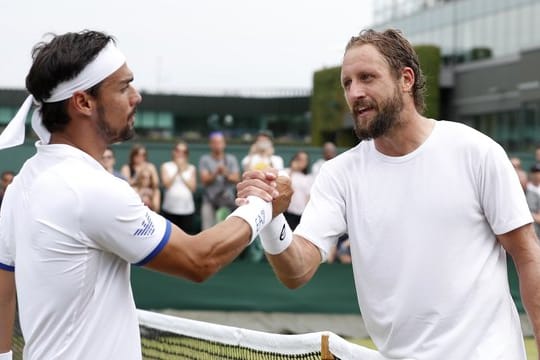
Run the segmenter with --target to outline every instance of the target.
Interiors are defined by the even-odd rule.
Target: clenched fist
[[[278,176],[276,180],[275,179],[276,184],[276,188],[279,194],[273,199],[272,204],[272,212],[273,212],[272,216],[274,217],[281,213],[285,212],[289,206],[293,192],[290,179],[288,176]]]

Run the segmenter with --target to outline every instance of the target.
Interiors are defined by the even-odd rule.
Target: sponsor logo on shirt
[[[136,236],[149,236],[153,234],[155,230],[154,224],[153,223],[148,213],[147,212],[145,218],[142,222],[140,227],[135,231],[133,235]]]

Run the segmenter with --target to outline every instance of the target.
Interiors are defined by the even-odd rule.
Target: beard
[[[98,109],[98,115],[97,124],[98,130],[108,144],[125,141],[130,139],[134,136],[135,132],[133,128],[128,124],[124,127],[120,129],[113,129],[107,121],[104,108],[100,106]],[[135,110],[128,116],[129,118],[135,114]]]
[[[393,96],[387,100],[383,101],[378,108],[374,102],[367,100],[360,100],[354,103],[352,114],[354,121],[354,131],[360,141],[365,140],[375,139],[387,134],[398,124],[399,114],[403,108],[403,101],[397,87],[394,90]],[[357,116],[354,109],[368,106],[379,111],[370,122],[367,122],[367,126],[362,127],[361,120]]]

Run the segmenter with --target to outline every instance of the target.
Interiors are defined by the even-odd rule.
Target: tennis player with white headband
[[[111,175],[101,165],[99,160],[107,145],[133,137],[136,108],[143,98],[132,85],[133,75],[111,37],[101,32],[85,31],[54,36],[51,41],[38,44],[33,51],[33,62],[25,83],[30,94],[17,114],[0,136],[0,148],[15,147],[24,141],[25,120],[33,103],[38,105],[32,117],[32,127],[41,139],[36,143],[37,153],[27,160],[5,194],[0,215],[0,359],[11,359],[11,341],[17,293],[20,321],[25,343],[24,356],[25,360],[44,359],[141,359],[140,334],[129,279],[131,263],[198,282],[205,280],[234,259],[272,218],[286,209],[288,204],[272,207],[271,198],[290,198],[290,193],[278,194],[275,183],[270,185],[265,199],[254,197],[234,211],[226,221],[194,236],[189,235],[143,205],[138,195],[126,182]]]

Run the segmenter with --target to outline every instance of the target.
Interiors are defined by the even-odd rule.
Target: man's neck
[[[396,125],[390,132],[390,133],[379,138],[375,139],[375,146],[378,151],[387,156],[403,156],[414,151],[425,142],[431,133],[436,123],[435,120],[424,117],[416,112],[415,112],[409,116],[405,116],[408,114],[403,114],[400,121]]]
[[[50,144],[62,144],[69,145],[78,149],[88,154],[98,161],[101,161],[102,155],[106,148],[107,144],[101,144],[97,141],[87,141],[83,140],[79,141],[77,136],[70,136],[69,132],[66,131],[62,132],[55,132],[51,134]]]

